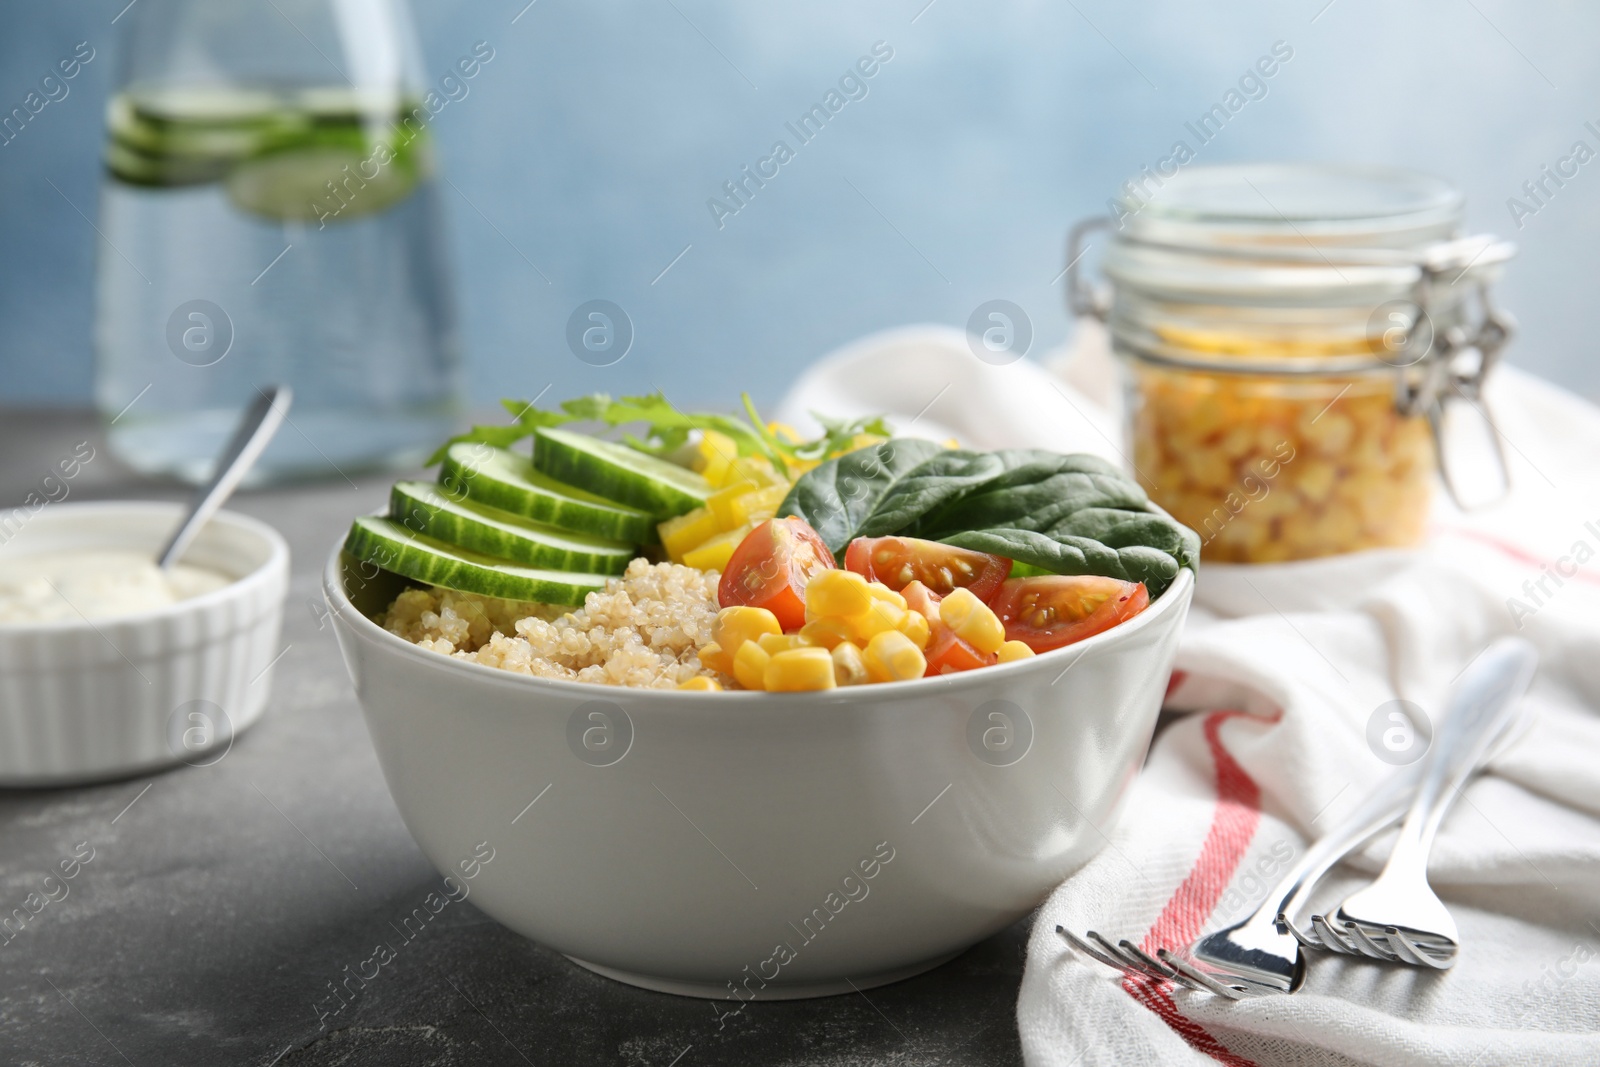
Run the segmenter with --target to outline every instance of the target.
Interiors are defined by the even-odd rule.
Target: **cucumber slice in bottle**
[[[415,167],[397,158],[379,167],[371,148],[312,143],[273,150],[239,163],[225,178],[229,200],[241,210],[275,220],[313,221],[337,219],[342,222],[381,212],[409,197],[419,181]],[[361,173],[363,167],[371,168],[372,178]],[[341,193],[330,192],[330,183]]]
[[[445,493],[456,499],[463,498],[551,526],[618,541],[653,544],[656,539],[655,520],[651,514],[610,500],[556,480],[534,469],[529,459],[504,449],[464,442],[451,446],[441,467],[439,482]]]
[[[569,483],[581,485],[605,497],[643,509],[659,520],[675,517],[704,504],[714,490],[701,474],[625,445],[582,434],[556,429],[542,428],[535,431],[533,465],[547,475]]]
[[[452,545],[533,567],[611,575],[621,574],[636,554],[632,544],[566,531],[471,502],[452,500],[434,484],[418,481],[402,481],[392,487],[390,517],[412,530]]]
[[[570,606],[581,605],[587,593],[604,588],[608,576],[525,567],[445,543],[412,531],[390,519],[364,516],[353,522],[344,547],[351,556],[413,580],[453,590],[513,600],[531,601]]]

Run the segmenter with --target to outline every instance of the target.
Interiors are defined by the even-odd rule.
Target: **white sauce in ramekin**
[[[214,570],[180,563],[163,572],[148,554],[127,550],[86,549],[67,552],[32,554],[11,559],[0,557],[0,623],[42,623],[86,619],[102,619],[154,610],[219,589],[233,582],[230,577]]]

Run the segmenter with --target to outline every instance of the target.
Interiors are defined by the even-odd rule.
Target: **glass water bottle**
[[[260,482],[414,463],[452,430],[458,407],[459,352],[432,145],[410,17],[401,0],[145,0],[125,15],[121,75],[108,108],[96,313],[97,405],[109,423],[110,446],[122,459],[144,472],[200,481],[255,389],[278,381],[293,386],[296,407],[255,470]]]

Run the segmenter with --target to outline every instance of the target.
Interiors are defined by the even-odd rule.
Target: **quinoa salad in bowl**
[[[543,411],[515,402],[516,425],[478,428],[440,449],[438,478],[394,484],[385,514],[359,517],[329,559],[322,583],[335,633],[387,784],[408,830],[440,872],[491,836],[499,857],[473,884],[482,912],[604,976],[663,992],[726,1000],[730,978],[765,960],[762,999],[848,994],[920,973],[1015,922],[1103,847],[1150,743],[1195,584],[1196,536],[1153,506],[1129,478],[1099,458],[1032,450],[986,452],[893,435],[880,419],[828,423],[813,441],[757,419],[679,413],[659,397],[585,398]],[[1062,798],[1082,817],[1061,821]],[[774,958],[775,936],[793,947]]]
[[[658,395],[613,400],[600,394],[569,401],[552,411],[510,401],[516,424],[475,428],[439,449],[437,481],[395,483],[386,515],[357,518],[343,548],[359,564],[396,575],[410,584],[374,619],[390,632],[428,651],[523,675],[619,687],[698,690],[816,691],[953,674],[1021,660],[1081,641],[1139,615],[1199,558],[1199,538],[1154,505],[1135,481],[1098,457],[1025,449],[978,451],[921,439],[894,437],[882,418],[823,422],[826,432],[812,441],[760,419],[746,400],[747,417],[682,414]],[[647,427],[644,436],[617,439],[571,430],[571,423]],[[512,447],[532,437],[531,456]]]

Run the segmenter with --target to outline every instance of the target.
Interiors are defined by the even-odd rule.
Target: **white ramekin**
[[[42,624],[0,623],[0,788],[75,784],[141,773],[179,763],[204,764],[220,759],[237,734],[258,718],[268,698],[288,581],[289,549],[281,536],[265,523],[225,510],[207,523],[183,561],[215,569],[236,579],[222,589],[157,610],[90,622],[82,619]],[[35,513],[11,513],[0,557],[81,549],[131,549],[155,554],[180,521],[184,509],[176,504],[145,502],[48,504]]]

